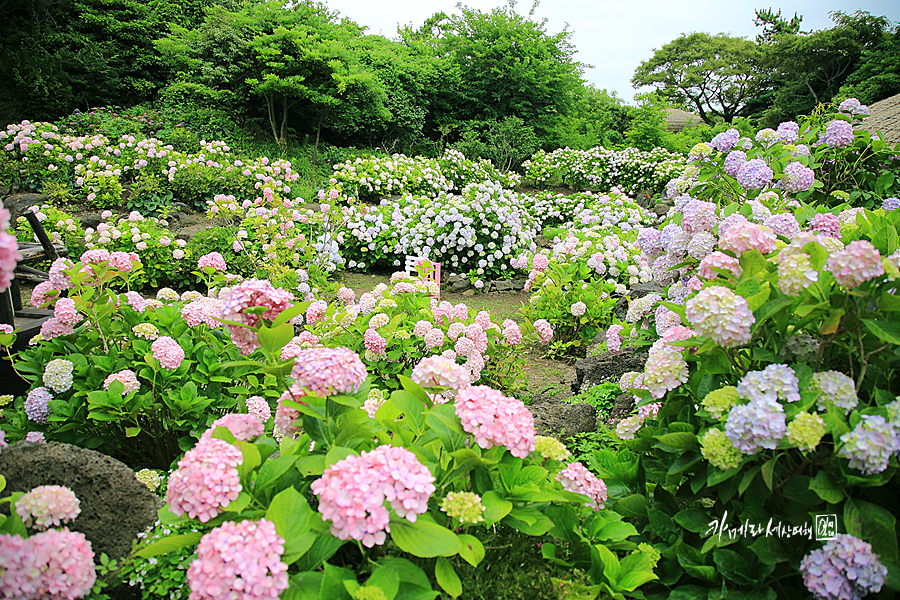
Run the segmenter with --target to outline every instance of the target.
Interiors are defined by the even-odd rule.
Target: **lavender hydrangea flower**
[[[795,402],[801,399],[799,391],[799,381],[793,369],[783,364],[771,364],[761,371],[750,371],[740,381],[737,386],[738,393],[741,398],[752,400],[763,400],[775,402],[779,400],[790,402]]]
[[[851,124],[846,121],[840,119],[836,119],[827,126],[824,141],[826,145],[832,148],[843,148],[849,146],[853,140],[853,132]]]
[[[814,550],[802,559],[800,568],[806,588],[819,600],[858,600],[870,593],[878,593],[885,582],[888,571],[872,551],[871,545],[849,534],[838,534],[820,549]]]
[[[808,167],[797,161],[788,164],[784,170],[784,177],[781,181],[781,185],[787,192],[794,193],[802,192],[810,189],[814,183],[815,179],[814,171]]]
[[[771,184],[774,174],[771,168],[760,158],[756,158],[748,161],[741,167],[737,174],[737,181],[744,189],[761,189],[766,187]]]
[[[891,197],[883,200],[882,209],[886,211],[891,211],[895,210],[900,209],[900,200],[896,197]]]
[[[799,126],[795,121],[789,121],[780,123],[776,131],[776,141],[788,144],[792,144],[798,140]]]
[[[840,439],[843,444],[838,453],[850,460],[849,467],[861,470],[865,474],[880,473],[886,469],[890,458],[893,453],[900,451],[900,432],[879,415],[861,415],[861,420],[852,431],[841,436]]]
[[[782,405],[774,401],[763,399],[755,399],[748,403],[732,407],[728,414],[725,425],[725,432],[736,448],[744,454],[754,454],[763,449],[775,449],[786,433],[787,429],[785,414]]]
[[[732,177],[737,177],[738,173],[747,162],[747,156],[745,152],[740,150],[732,150],[726,157],[724,164],[724,169],[727,174]]]
[[[715,135],[711,141],[711,146],[720,152],[725,153],[731,151],[736,146],[740,136],[739,130],[732,128]]]

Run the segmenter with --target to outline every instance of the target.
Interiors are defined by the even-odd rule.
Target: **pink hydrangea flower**
[[[604,508],[604,503],[607,499],[607,488],[604,482],[589,471],[579,462],[571,462],[557,474],[556,479],[566,491],[584,495],[591,500],[584,505],[596,511]]]
[[[367,351],[378,356],[382,356],[385,354],[387,345],[387,340],[380,335],[376,329],[368,328],[364,334],[364,344]]]
[[[463,366],[459,365],[453,360],[438,356],[429,356],[421,360],[412,370],[411,379],[416,383],[424,387],[448,387],[454,389],[459,389],[469,385],[469,373]]]
[[[59,298],[54,308],[54,315],[58,321],[64,325],[73,326],[78,322],[79,318],[77,309],[76,309],[74,300],[70,298]]]
[[[850,288],[855,287],[868,280],[884,274],[884,270],[880,254],[876,248],[869,242],[864,240],[851,242],[842,250],[832,253],[828,259],[828,270],[833,274],[836,281],[840,284]]]
[[[423,338],[434,326],[431,322],[423,320],[418,320],[413,329],[413,333],[416,337]]]
[[[714,279],[720,275],[712,269],[716,268],[730,271],[736,278],[740,276],[742,272],[742,268],[739,261],[735,258],[718,251],[714,251],[703,259],[698,266],[698,275],[706,279]]]
[[[14,598],[71,599],[84,597],[90,592],[96,579],[91,544],[82,533],[64,528],[60,530],[50,529],[16,543],[21,554],[4,576],[0,575],[0,589]],[[0,558],[6,553],[4,540],[0,540]],[[0,574],[4,571],[0,561]]]
[[[198,268],[202,269],[205,267],[210,267],[217,271],[227,271],[227,266],[223,256],[218,252],[211,252],[202,256],[198,260]]]
[[[127,394],[139,390],[140,384],[134,372],[128,369],[126,369],[110,375],[104,380],[103,386],[107,391],[113,381],[117,381],[123,384],[124,388],[124,393]]]
[[[456,341],[459,337],[461,335],[465,334],[466,330],[466,325],[461,322],[455,322],[450,324],[447,331],[447,337],[452,341]]]
[[[46,529],[52,526],[56,527],[62,524],[75,519],[80,513],[80,502],[69,488],[56,485],[37,486],[25,494],[15,503],[15,510],[27,527],[40,530]]]
[[[427,512],[429,499],[435,490],[434,477],[412,452],[402,447],[383,445],[359,456],[349,456],[326,469],[322,477],[312,483],[311,489],[319,498],[319,510],[323,519],[332,521],[331,533],[340,540],[356,539],[368,548],[383,544],[390,529],[390,515],[384,504],[389,502],[395,513],[411,522],[415,522],[418,515]]]
[[[264,428],[262,423],[259,418],[251,414],[231,413],[218,418],[201,436],[200,440],[211,438],[217,427],[226,427],[236,440],[247,441],[264,434]]]
[[[539,335],[541,344],[546,345],[553,339],[553,330],[551,325],[546,319],[539,319],[534,322],[534,326]]]
[[[246,405],[248,413],[256,418],[263,424],[269,420],[271,416],[271,409],[267,401],[262,396],[251,396],[246,399]]]
[[[115,251],[110,253],[108,266],[122,272],[129,272],[133,270],[133,263],[131,255],[129,253],[120,251]]]
[[[305,314],[306,321],[310,326],[314,325],[318,322],[325,316],[328,306],[324,301],[320,301],[316,301],[311,303],[308,307]]]
[[[502,334],[507,345],[516,346],[522,342],[523,337],[518,324],[511,320],[507,319],[502,323]]]
[[[280,559],[284,552],[284,539],[279,536],[273,523],[265,519],[254,521],[249,520],[226,522],[203,536],[197,548],[197,558],[188,566],[187,579],[191,591],[189,600],[218,600],[226,598],[236,600],[277,600],[282,592],[289,587],[288,566]]]
[[[718,222],[715,203],[697,200],[692,200],[685,205],[682,210],[683,216],[681,225],[685,232],[690,235],[694,235],[698,233],[710,231]]]
[[[342,303],[346,305],[352,305],[355,300],[355,292],[351,289],[343,286],[338,289],[337,295],[337,299]]]
[[[199,299],[185,304],[181,311],[182,316],[190,327],[197,327],[202,323],[212,329],[220,328],[224,324],[218,320],[222,311],[223,301],[216,298],[203,297]]]
[[[535,449],[535,433],[533,416],[521,401],[504,395],[498,391],[486,386],[471,386],[458,391],[455,402],[455,412],[461,421],[464,431],[473,435],[476,443],[485,450],[496,445],[505,446],[513,456],[524,458]]]
[[[178,369],[181,365],[185,357],[184,351],[178,343],[172,338],[168,336],[160,336],[151,344],[151,351],[154,358],[159,361],[161,366],[171,370]]]
[[[724,250],[733,251],[738,257],[742,253],[754,249],[764,254],[768,254],[777,248],[777,238],[773,231],[767,227],[756,224],[749,221],[743,221],[731,225],[720,237],[720,247]]]
[[[0,292],[4,291],[11,285],[17,262],[23,258],[18,251],[18,243],[15,237],[6,231],[9,225],[10,214],[9,210],[5,209],[0,201]]]
[[[296,385],[322,397],[335,394],[354,394],[358,392],[367,376],[366,368],[356,353],[349,349],[342,348],[311,348],[303,350],[295,356],[295,363],[292,373]]]
[[[36,287],[32,290],[31,301],[32,305],[37,308],[44,307],[56,297],[55,295],[50,295],[49,292],[56,290],[50,282],[42,282],[34,286]]]
[[[90,249],[85,251],[80,258],[80,262],[87,264],[99,264],[110,260],[110,253],[107,249],[100,249]]]
[[[444,332],[437,328],[433,328],[426,333],[424,337],[425,346],[430,350],[441,347],[444,343],[445,339]]]
[[[167,489],[167,500],[173,513],[179,516],[185,514],[192,518],[197,518],[202,522],[206,522],[221,513],[225,506],[237,498],[242,488],[237,467],[242,463],[243,457],[239,449],[226,441],[211,437],[206,439],[201,439],[193,449],[189,450],[179,462],[177,470],[170,476]]]
[[[27,433],[24,439],[25,442],[34,443],[47,443],[43,432],[33,432],[35,431]]]
[[[841,221],[839,216],[829,213],[819,213],[812,217],[808,223],[810,230],[816,232],[821,233],[825,236],[840,239]]]
[[[49,272],[49,282],[52,288],[60,291],[69,289],[71,286],[71,281],[65,271],[74,267],[74,263],[70,260],[66,258],[57,258],[51,265]]]
[[[139,293],[132,291],[126,292],[126,300],[129,306],[137,313],[142,314],[146,309],[146,301]]]
[[[655,343],[651,349],[646,363],[643,382],[644,386],[656,400],[663,398],[667,392],[675,389],[688,380],[688,365],[684,359],[682,349],[667,344],[668,339],[664,338]]]
[[[751,337],[751,327],[755,322],[755,318],[746,300],[729,289],[722,286],[713,286],[702,290],[686,302],[686,318],[699,335],[711,338],[718,344],[725,347],[735,347],[748,343]]]
[[[275,413],[274,421],[276,436],[288,437],[292,437],[301,431],[300,425],[296,424],[300,418],[300,413],[298,409],[285,404],[286,401],[295,401],[305,405],[301,400],[305,395],[302,390],[298,386],[294,385],[290,389],[283,392],[278,400]]]
[[[55,317],[51,317],[41,325],[41,335],[44,340],[50,340],[60,336],[71,335],[74,333],[74,328],[70,325],[64,323]]]
[[[540,272],[544,271],[548,268],[549,264],[549,259],[547,255],[541,254],[535,254],[532,260],[532,266],[533,270]]]
[[[294,299],[293,294],[280,288],[274,288],[268,281],[260,280],[248,280],[231,288],[223,301],[221,316],[224,320],[237,322],[243,325],[226,325],[233,341],[243,355],[249,355],[260,346],[257,334],[254,328],[258,327],[263,320],[274,321],[280,313],[289,307]],[[252,307],[265,307],[265,311],[261,314],[248,313],[244,311]]]

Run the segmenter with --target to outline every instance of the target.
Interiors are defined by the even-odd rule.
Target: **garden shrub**
[[[831,156],[824,172],[859,150],[856,144],[867,136],[853,132],[849,122],[838,115],[824,129],[814,121],[765,130],[756,136],[762,147],[747,145],[747,159],[731,152],[740,135],[728,132],[694,153],[699,169],[696,186],[685,189],[665,228],[642,230],[637,238],[648,260],[654,260],[656,281],[668,287],[668,302],[658,295],[631,302],[628,321],[607,335],[612,352],[626,340],[638,345],[653,342],[644,372],[624,375],[620,385],[635,392],[639,413],[619,423],[616,430],[628,450],[594,452],[591,467],[624,494],[614,508],[629,517],[661,555],[658,590],[648,590],[647,597],[799,597],[811,592],[818,597],[861,597],[885,586],[897,590],[896,469],[900,443],[897,294],[900,271],[900,201],[888,197],[875,212],[858,208],[825,212],[797,201],[819,187],[818,159]],[[814,141],[822,129],[826,131],[809,153],[797,152],[797,140]]]

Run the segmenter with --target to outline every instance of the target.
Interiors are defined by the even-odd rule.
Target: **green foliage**
[[[863,51],[856,69],[846,80],[838,92],[837,101],[846,98],[855,97],[867,105],[900,93],[900,26],[895,25],[893,33],[886,34],[883,40],[873,47],[867,47]]]
[[[616,397],[621,393],[618,382],[605,382],[593,386],[588,390],[570,398],[568,402],[573,404],[584,403],[589,404],[597,408],[598,415],[602,418],[610,413],[613,409]]]
[[[723,34],[713,35],[698,32],[681,36],[658,49],[650,60],[642,62],[635,72],[631,82],[636,86],[653,85],[661,95],[677,104],[685,104],[695,108],[707,123],[712,124],[715,116],[729,123],[737,116],[741,116],[748,103],[763,89],[764,81],[760,63],[762,54],[754,42]]]
[[[517,117],[507,117],[502,120],[483,123],[468,123],[461,139],[452,146],[467,156],[475,158],[483,158],[492,161],[500,170],[505,172],[520,168],[525,159],[529,158],[539,147],[539,142],[532,127]]]
[[[577,93],[572,111],[562,126],[559,135],[559,145],[579,150],[586,150],[598,146],[609,148],[616,148],[624,146],[626,133],[633,118],[633,112],[614,91],[610,94],[606,89],[597,89],[590,85],[585,85]]]

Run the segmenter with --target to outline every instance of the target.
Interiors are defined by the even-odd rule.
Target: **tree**
[[[894,95],[900,93],[900,25],[895,25],[895,30],[874,48],[864,50],[860,58],[857,69],[848,77],[844,85],[839,92],[840,97],[856,97],[864,104],[869,104]]]
[[[544,139],[556,135],[556,130],[572,107],[574,97],[581,85],[582,65],[573,59],[575,49],[571,43],[571,33],[567,29],[553,35],[547,31],[546,20],[536,21],[516,13],[512,5],[484,12],[459,4],[460,14],[447,18],[437,15],[416,33],[407,32],[403,42],[421,49],[431,48],[436,55],[447,55],[459,73],[460,86],[451,104],[452,118],[443,124],[464,121],[500,121],[507,117],[517,117],[525,121]]]
[[[591,85],[585,85],[576,95],[573,109],[566,120],[562,134],[561,145],[584,150],[598,146],[609,148],[621,146],[625,143],[625,135],[633,118],[632,111],[614,91],[610,93],[604,89],[597,89]]]
[[[837,11],[828,14],[836,24],[833,28],[811,32],[793,31],[776,32],[770,36],[771,40],[762,47],[766,57],[764,63],[774,74],[775,94],[772,105],[765,113],[764,122],[772,126],[781,120],[792,119],[801,114],[809,114],[816,105],[831,101],[851,74],[856,70],[865,51],[874,49],[884,41],[890,21],[884,17],[876,17],[867,12],[857,11],[850,15]]]
[[[743,115],[748,104],[765,89],[765,80],[761,73],[761,53],[755,43],[738,37],[730,37],[723,34],[694,33],[681,36],[656,51],[650,60],[642,62],[636,70],[632,80],[634,87],[650,85],[655,86],[661,96],[676,104],[685,104],[696,108],[704,121],[712,125],[716,116],[730,123],[734,117]]]

